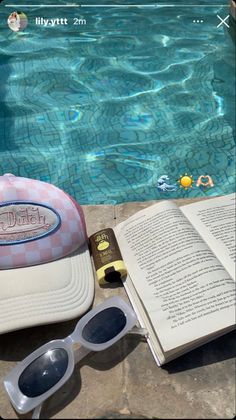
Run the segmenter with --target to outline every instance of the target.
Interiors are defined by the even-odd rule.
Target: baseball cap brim
[[[86,243],[79,248],[79,249],[68,256],[52,262],[28,267],[0,270],[0,282],[1,286],[0,303],[0,334],[32,326],[52,323],[69,320],[80,316],[89,309],[92,303],[94,295],[94,279],[89,250]]]

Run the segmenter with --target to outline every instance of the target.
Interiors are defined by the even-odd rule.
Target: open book
[[[125,263],[129,274],[124,281],[124,286],[140,321],[141,326],[148,329],[148,342],[157,364],[161,365],[192,349],[232,330],[235,326],[235,229],[235,194],[230,195],[204,200],[196,203],[178,207],[171,201],[160,202],[140,211],[115,227],[114,231]]]

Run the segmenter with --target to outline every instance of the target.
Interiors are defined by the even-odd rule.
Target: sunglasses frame
[[[135,313],[130,305],[121,298],[117,296],[108,299],[91,310],[79,320],[72,334],[63,339],[58,339],[50,341],[37,349],[16,365],[9,373],[4,380],[4,385],[13,406],[19,414],[24,414],[34,409],[41,404],[54,393],[69,379],[73,372],[76,363],[84,357],[91,351],[100,351],[104,350],[112,345],[129,332],[136,324],[138,320]],[[47,391],[36,397],[28,397],[22,393],[18,385],[19,379],[24,370],[35,360],[47,352],[54,349],[63,349],[67,352],[68,358],[68,364],[65,373],[59,381]],[[121,309],[126,317],[126,323],[121,332],[111,339],[104,343],[98,344],[94,344],[87,341],[82,337],[83,329],[90,320],[99,313],[106,309],[113,307]],[[81,344],[78,355],[75,360],[73,344]]]

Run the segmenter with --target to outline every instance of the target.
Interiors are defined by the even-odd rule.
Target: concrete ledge
[[[135,336],[127,336],[111,348],[103,352],[90,354],[78,365],[69,381],[54,395],[45,403],[41,418],[104,419],[152,418],[173,419],[232,419],[235,413],[235,332],[232,332],[173,361],[161,368],[158,368],[145,341]],[[75,319],[68,322],[31,328],[6,334],[0,336],[0,414],[4,419],[31,418],[31,414],[19,417],[10,404],[3,388],[2,381],[6,374],[17,362],[25,357],[36,348],[50,340],[63,337],[69,335],[79,319]],[[137,211],[153,203],[153,202],[127,203],[115,206],[109,205],[83,206],[89,235],[100,229],[113,226]],[[127,299],[123,286],[113,285],[108,288],[101,288],[96,281],[95,305],[111,295],[120,295]],[[174,200],[180,205],[199,200]]]

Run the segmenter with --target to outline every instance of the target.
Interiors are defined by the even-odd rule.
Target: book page
[[[195,227],[205,241],[233,278],[235,279],[235,265],[236,253],[235,230],[236,226],[235,221],[235,194],[231,194],[226,196],[220,197],[183,206],[180,209]]]
[[[114,229],[121,252],[133,284],[149,316],[162,347],[165,352],[194,340],[230,326],[234,324],[235,316],[235,283],[188,220],[174,203],[168,202],[161,202],[140,211],[125,221],[117,225]]]

